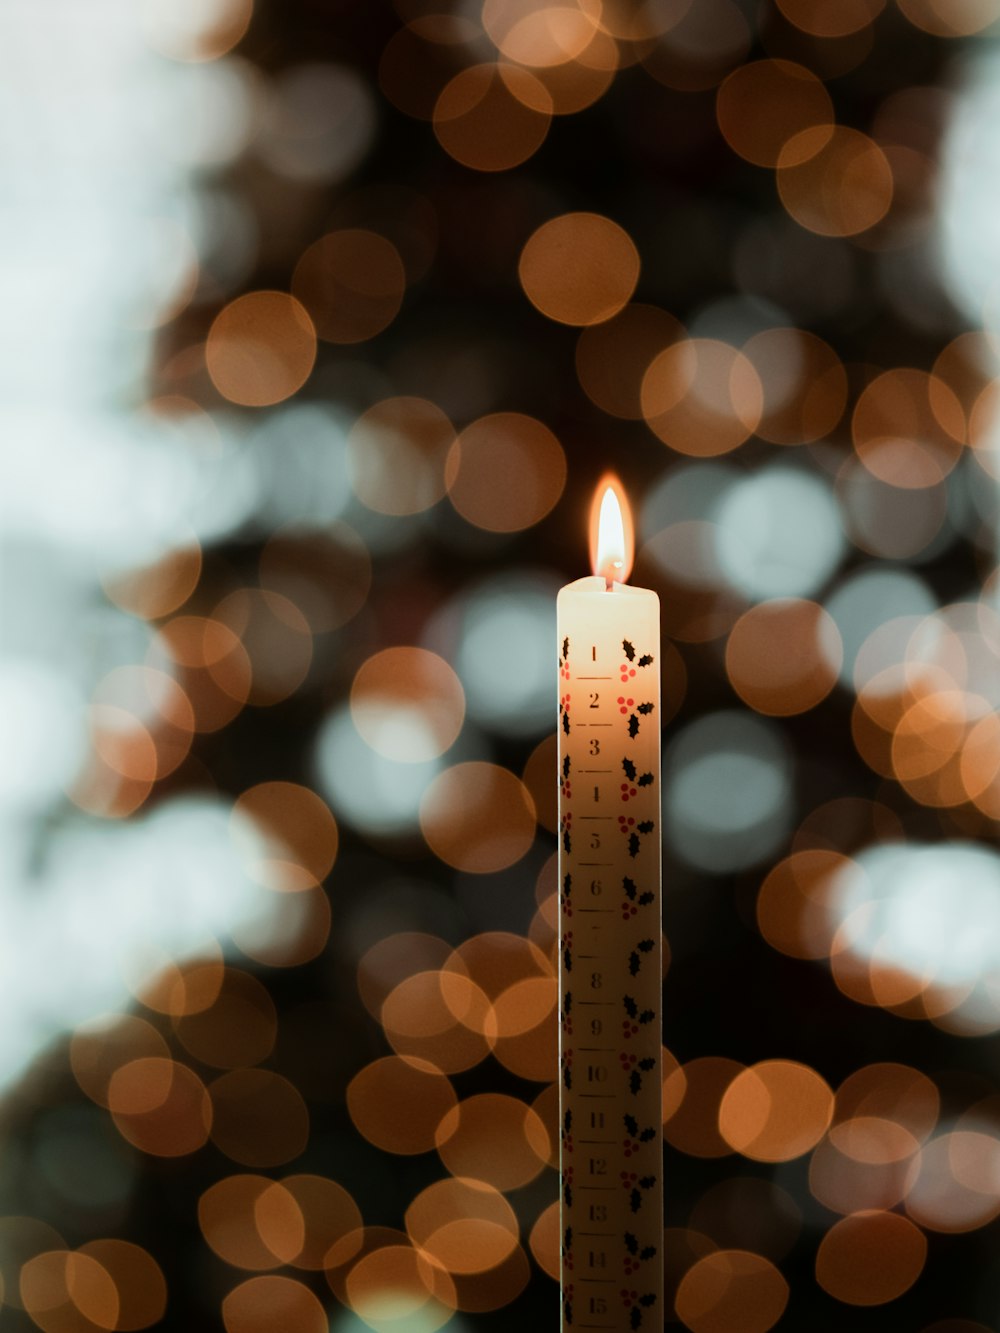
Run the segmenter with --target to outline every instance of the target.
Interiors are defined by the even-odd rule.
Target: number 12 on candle
[[[662,1233],[661,936],[659,604],[655,592],[626,585],[631,559],[630,524],[615,481],[599,486],[592,517],[592,563],[595,574],[564,587],[558,595],[559,747],[561,1274],[563,1329],[650,1330],[662,1326]]]

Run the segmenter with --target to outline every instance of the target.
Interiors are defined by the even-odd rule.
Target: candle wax
[[[558,596],[559,707],[560,1067],[562,1309],[563,1329],[658,1329],[663,1325],[662,1182],[660,746],[659,603],[655,593],[594,576],[563,587]]]

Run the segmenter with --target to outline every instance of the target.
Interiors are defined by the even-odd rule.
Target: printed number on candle
[[[605,1115],[603,1111],[594,1111],[590,1113],[590,1120],[591,1128],[604,1130],[605,1125]],[[592,1212],[593,1214],[593,1205]]]
[[[593,879],[590,884],[590,888],[592,896],[601,896],[603,892],[603,884],[601,879]]]
[[[590,1204],[590,1221],[603,1222],[607,1220],[607,1205],[603,1204]]]
[[[589,1264],[591,1269],[600,1268],[605,1268],[607,1264],[605,1251],[589,1251]]]
[[[603,977],[601,972],[593,972],[591,976],[591,989],[598,990],[602,988],[603,982]]]
[[[599,1176],[606,1175],[608,1166],[607,1159],[603,1158],[590,1158],[590,1173],[594,1176]]]
[[[607,1302],[605,1298],[601,1297],[589,1297],[589,1313],[597,1315],[603,1315],[607,1313]]]
[[[596,832],[591,834],[590,845],[592,849],[597,849],[601,846],[600,839],[600,834]]]
[[[608,1073],[607,1067],[602,1065],[588,1065],[588,1081],[595,1083],[603,1083],[607,1081]]]
[[[590,702],[589,707],[592,709],[598,709],[599,692],[589,692]]]
[[[601,1019],[593,1019],[591,1022],[591,1031],[592,1035],[597,1036],[601,1035],[603,1030],[603,1024]]]
[[[592,756],[596,756],[600,754],[600,747],[599,740],[593,737],[590,741],[590,753]]]

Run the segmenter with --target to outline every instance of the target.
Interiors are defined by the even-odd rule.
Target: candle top
[[[609,473],[602,478],[595,492],[590,514],[590,545],[591,565],[595,575],[603,577],[609,586],[614,582],[625,583],[631,571],[634,553],[634,543],[631,511],[618,478]]]

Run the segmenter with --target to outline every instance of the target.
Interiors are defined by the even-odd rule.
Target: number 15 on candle
[[[561,1277],[563,1329],[651,1330],[662,1326],[662,1239],[661,938],[659,605],[655,592],[627,586],[633,544],[627,506],[615,480],[608,478],[598,488],[591,520],[592,575],[562,588],[558,596],[559,746]]]

